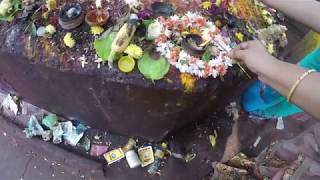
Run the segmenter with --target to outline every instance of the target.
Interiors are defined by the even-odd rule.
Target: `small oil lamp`
[[[63,29],[67,29],[68,30],[73,29],[81,25],[83,21],[84,17],[84,14],[80,5],[81,4],[66,4],[62,9],[60,12],[59,17],[59,23]]]
[[[110,16],[108,11],[103,9],[102,6],[102,1],[100,0],[96,0],[95,5],[96,3],[96,9],[90,10],[87,14],[85,18],[86,23],[91,26],[104,26],[108,21]]]
[[[182,44],[182,48],[191,55],[197,57],[198,57],[202,56],[205,51],[205,48],[202,46],[206,46],[205,45],[203,40],[202,37],[196,34],[189,34],[183,39]],[[202,45],[203,43],[204,45]]]

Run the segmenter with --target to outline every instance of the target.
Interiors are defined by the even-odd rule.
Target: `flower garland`
[[[148,33],[147,37],[150,39],[154,39],[154,43],[156,44],[156,51],[160,53],[162,56],[166,57],[170,64],[177,68],[182,73],[187,73],[202,78],[212,77],[216,78],[220,76],[224,76],[227,72],[228,67],[232,66],[233,64],[232,60],[226,56],[227,51],[231,50],[229,44],[231,43],[229,38],[221,36],[219,29],[213,23],[197,13],[189,12],[186,15],[180,16],[175,15],[168,18],[160,17],[155,20],[148,28]],[[204,41],[213,46],[216,47],[217,51],[211,60],[204,60],[199,57],[192,56],[182,49],[181,45],[184,35],[192,33],[200,35]]]

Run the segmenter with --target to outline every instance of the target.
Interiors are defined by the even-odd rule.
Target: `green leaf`
[[[138,61],[138,68],[141,73],[148,79],[153,80],[151,81],[163,79],[162,78],[169,72],[170,65],[167,60],[163,57],[161,57],[158,59],[154,59],[151,57],[150,57],[149,53],[144,53],[143,57]]]
[[[148,20],[143,20],[143,24],[145,25],[147,33],[146,31],[144,39],[145,38],[147,40],[151,40],[153,39],[149,39],[148,34],[148,29],[149,25],[153,23],[155,21],[152,19]]]
[[[95,40],[94,45],[94,47],[98,56],[105,61],[107,60],[110,54],[111,50],[112,43],[115,38],[117,34],[117,32],[112,32],[104,38]]]
[[[30,22],[27,27],[26,26],[25,32],[27,32],[31,34],[31,36],[35,37],[37,34],[36,30],[37,31],[35,24],[33,23],[35,22]]]
[[[150,27],[148,26],[154,22],[154,20],[152,19],[148,20],[143,20],[143,24],[147,27],[146,28]]]
[[[208,47],[205,52],[202,56],[202,60],[206,61],[207,62],[211,60],[212,55],[211,54],[211,49],[210,51],[211,47]]]
[[[51,129],[58,123],[58,119],[56,115],[54,114],[50,114],[48,115],[42,120],[42,124],[49,128],[50,129]]]

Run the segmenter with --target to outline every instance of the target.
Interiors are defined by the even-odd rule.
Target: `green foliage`
[[[151,57],[150,57],[149,53],[144,53],[143,57],[138,61],[138,66],[139,70],[146,78],[151,80],[153,81],[162,79],[169,71],[170,65],[167,60],[163,57],[161,57],[158,59],[154,59]]]
[[[13,20],[16,13],[20,10],[21,10],[21,0],[11,0],[12,7],[9,10],[6,15],[0,15],[0,21],[11,21]]]
[[[211,59],[212,57],[210,48],[211,50],[211,47],[210,47],[208,48],[207,48],[205,52],[202,56],[202,60],[207,61],[205,62],[209,62]]]
[[[143,24],[146,28],[146,33],[144,38],[147,40],[151,40],[153,39],[149,39],[148,36],[148,29],[149,25],[153,23],[155,21],[152,19],[148,19],[150,20],[143,20]]]
[[[148,26],[154,22],[154,20],[152,19],[148,19],[150,20],[143,20],[143,24],[147,27],[146,28],[150,27]]]
[[[37,34],[37,29],[34,23],[35,22],[30,22],[27,27],[26,26],[25,32],[29,33],[31,36],[35,37]]]
[[[95,40],[94,45],[94,47],[98,56],[105,61],[107,61],[110,54],[111,50],[112,43],[115,38],[117,34],[117,32],[111,32],[111,33],[101,39],[99,39]]]

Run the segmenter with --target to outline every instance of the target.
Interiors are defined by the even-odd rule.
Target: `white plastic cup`
[[[128,163],[130,168],[135,168],[141,165],[141,162],[137,154],[134,150],[132,150],[128,151],[126,154],[125,152],[126,159]]]

